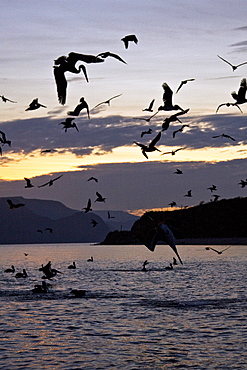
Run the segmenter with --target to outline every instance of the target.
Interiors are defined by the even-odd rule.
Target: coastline
[[[247,237],[234,237],[230,238],[196,238],[180,239],[176,239],[176,245],[231,245],[247,245]]]

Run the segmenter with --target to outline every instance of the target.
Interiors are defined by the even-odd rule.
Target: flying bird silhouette
[[[90,223],[91,223],[93,228],[96,227],[96,226],[98,223],[96,220],[92,219]]]
[[[18,103],[15,101],[13,101],[7,98],[3,95],[0,95],[1,98],[4,103],[6,103],[8,101],[12,103]]]
[[[8,203],[11,210],[22,207],[23,206],[25,206],[25,204],[21,203],[14,204],[10,199],[7,199],[7,203]]]
[[[83,209],[85,210],[84,213],[89,213],[87,212],[92,211],[91,204],[91,199],[88,199],[88,202],[86,207],[82,208]]]
[[[116,95],[105,101],[99,103],[92,109],[94,109],[99,106],[103,104],[108,104],[109,107],[110,105],[110,101],[122,95],[123,94],[120,94]]]
[[[106,197],[105,199],[99,192],[96,192],[97,198],[95,201],[96,202],[105,202]]]
[[[31,188],[35,186],[31,183],[31,180],[25,177],[24,178],[26,182],[25,188]]]
[[[217,254],[221,254],[225,251],[231,247],[232,246],[230,246],[226,248],[220,251],[219,251],[215,249],[210,247],[207,247],[204,249],[208,250],[212,250],[216,252]]]
[[[120,61],[125,64],[127,64],[126,61],[123,60],[119,55],[109,52],[104,52],[99,54],[95,57],[100,57],[104,59],[110,56],[111,57],[112,57]]]
[[[89,120],[90,118],[89,111],[89,107],[87,102],[85,101],[84,97],[81,97],[79,101],[80,103],[75,107],[74,111],[68,111],[67,114],[69,115],[78,116],[80,113],[82,109],[86,109]]]
[[[172,99],[173,93],[172,89],[169,87],[167,83],[163,83],[162,85],[163,91],[164,89],[163,97],[163,101],[164,105],[159,107],[158,110],[158,111],[162,110],[166,111],[177,110],[185,111],[181,107],[177,105],[173,105]]]
[[[214,184],[206,189],[210,190],[212,192],[217,190],[216,184],[215,186]]]
[[[176,174],[183,174],[182,170],[178,169],[175,169],[177,170],[173,173]]]
[[[146,131],[142,131],[141,133],[141,137],[142,137],[146,134],[150,134],[154,131],[150,128]]]
[[[218,58],[219,58],[226,63],[232,67],[233,72],[239,67],[243,65],[247,64],[247,62],[239,63],[241,64],[235,65],[231,64],[230,62],[218,55],[217,54]]]
[[[148,108],[143,109],[143,111],[153,112],[153,107],[155,100],[154,98],[150,103],[148,107]]]
[[[196,80],[192,78],[193,79],[190,79],[182,80],[176,92],[177,94],[178,92],[181,88],[183,85],[187,84],[187,82]]]
[[[1,141],[2,145],[9,144],[7,145],[11,146],[11,141],[6,139],[6,134],[2,131],[0,131],[0,133],[2,137],[0,139],[0,143]]]
[[[98,182],[98,179],[94,177],[90,177],[87,181],[91,181],[92,180],[96,182]]]
[[[247,178],[245,182],[245,180],[240,180],[240,182],[239,184],[238,182],[239,186],[240,184],[243,189],[246,185],[247,187]]]
[[[167,152],[162,153],[161,155],[168,154],[170,154],[175,155],[177,151],[184,149],[186,149],[184,147],[182,148],[178,148],[178,149]]]
[[[185,125],[187,124],[184,125],[180,128],[177,130],[173,131],[173,138],[175,138],[176,134],[179,132],[183,132],[183,131],[185,127],[189,127],[189,125]]]
[[[72,123],[72,121],[76,118],[66,118],[64,122],[62,122],[58,123],[63,125],[63,130],[64,128],[66,133],[68,129],[71,128],[75,128],[79,133],[79,130],[75,122]]]
[[[184,114],[186,114],[189,110],[189,108],[185,110],[172,115],[171,116],[164,119],[162,126],[162,131],[164,131],[168,129],[171,122],[173,122],[180,121],[178,122],[182,123],[181,120],[177,117]]]
[[[26,109],[25,110],[25,111],[34,110],[35,110],[41,107],[47,108],[46,106],[41,104],[38,102],[38,98],[36,98],[28,105],[30,106]]]
[[[184,195],[184,197],[192,197],[192,190],[188,190],[187,194]]]
[[[137,142],[133,142],[137,145],[141,147],[142,153],[148,160],[148,157],[146,153],[147,152],[160,151],[159,149],[155,147],[155,146],[160,139],[161,137],[161,132],[159,132],[155,138],[151,141],[149,145],[145,145]]]
[[[224,138],[228,138],[234,141],[237,141],[232,137],[230,136],[223,133],[224,134],[214,136],[211,138],[218,138],[219,137]]]
[[[156,112],[148,118],[138,117],[133,117],[133,119],[144,120],[147,122],[150,122],[151,119],[158,114],[158,111]]]
[[[48,153],[57,152],[57,150],[55,149],[43,149],[45,150],[41,150],[40,154],[41,152],[41,154]]]
[[[61,175],[55,178],[50,180],[44,184],[43,184],[39,186],[38,187],[38,188],[43,187],[48,185],[49,187],[53,185],[54,182],[63,176],[64,175]]]
[[[138,43],[138,39],[137,39],[136,35],[132,34],[133,35],[128,35],[122,38],[121,41],[125,42],[124,43],[125,48],[128,49],[129,45],[129,42],[134,42],[136,44]]]
[[[108,210],[107,216],[108,214],[108,219],[115,218],[115,216],[111,216],[110,212]]]
[[[227,107],[231,106],[235,106],[243,113],[239,105],[242,104],[246,103],[247,101],[246,96],[245,98],[247,88],[246,79],[247,78],[243,78],[240,83],[240,86],[237,94],[234,90],[231,94],[231,96],[237,101],[234,103],[223,103],[218,106],[216,110],[216,114],[219,111],[220,107],[224,106],[225,104]]]

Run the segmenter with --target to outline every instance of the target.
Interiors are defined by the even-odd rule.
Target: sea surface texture
[[[52,245],[0,245],[0,311],[1,315],[0,328],[0,370],[38,370],[112,369],[131,370],[180,369],[217,370],[239,369],[243,370],[247,368],[246,346],[247,340],[246,316],[247,300],[246,296],[247,278],[247,246],[232,246],[221,254],[201,246],[177,246],[184,265],[175,265],[173,270],[166,270],[174,255],[170,247],[159,245],[153,253],[143,246],[92,246],[84,244],[56,244]],[[43,273],[38,269],[49,261],[53,262],[51,266],[61,272],[50,280],[47,293],[32,293],[35,284],[41,284]],[[85,296],[77,297],[70,293],[72,289],[86,290]],[[28,278],[16,278],[15,274],[26,268]],[[3,272],[12,265],[15,265],[15,273]],[[144,260],[148,260],[147,271],[141,271]],[[209,246],[220,251],[228,246]],[[77,269],[67,269],[74,260]],[[93,262],[86,261],[93,255]]]

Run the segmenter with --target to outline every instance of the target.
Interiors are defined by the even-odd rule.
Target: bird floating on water
[[[32,290],[33,293],[47,293],[48,291],[48,287],[46,282],[44,281],[43,280],[41,284],[36,284]]]
[[[227,107],[231,106],[235,106],[243,113],[240,107],[238,106],[241,104],[247,103],[247,100],[245,96],[246,94],[247,87],[246,78],[243,78],[240,83],[240,86],[237,94],[234,90],[231,94],[231,95],[236,101],[233,103],[229,102],[227,103],[223,103],[218,106],[216,110],[216,114],[219,111],[220,107],[224,106],[225,104]]]
[[[80,298],[85,296],[86,294],[86,290],[78,289],[72,289],[71,291],[71,295],[72,293],[76,298]]]
[[[174,268],[173,269],[173,265],[171,262],[168,267],[167,265],[165,268],[165,270],[173,270]]]
[[[87,262],[93,262],[94,260],[93,256],[91,256],[88,260],[87,258]]]
[[[76,269],[76,265],[74,260],[72,264],[68,266],[68,269]]]
[[[110,106],[111,99],[112,100],[116,98],[121,96],[123,94],[119,94],[117,95],[116,95],[112,97],[105,101],[103,101],[97,104],[93,109],[94,109],[99,106],[103,104],[108,104],[106,105]]]
[[[239,63],[241,64],[235,65],[231,64],[230,62],[218,55],[217,54],[218,58],[219,58],[226,63],[232,67],[233,72],[239,67],[243,65],[247,64],[247,62]]]
[[[84,97],[81,97],[79,101],[80,103],[75,107],[74,111],[68,111],[67,114],[69,115],[78,116],[80,113],[82,109],[86,109],[89,120],[90,118],[89,111],[89,107],[87,102],[85,101]]]
[[[127,50],[129,46],[129,42],[134,42],[136,44],[138,43],[138,39],[137,39],[136,35],[132,34],[131,35],[127,35],[120,40],[124,42],[124,45]]]
[[[29,275],[27,275],[26,269],[22,269],[24,270],[21,272],[16,273],[15,277],[18,278],[25,278]]]
[[[178,92],[181,88],[183,85],[187,84],[187,82],[196,80],[193,78],[190,79],[182,80],[176,92],[177,94]]]
[[[15,268],[13,264],[11,267],[12,268],[8,268],[3,271],[6,273],[14,273],[15,272]]]
[[[141,271],[147,271],[146,266],[149,262],[146,260],[143,262],[142,269]]]
[[[26,109],[25,110],[25,111],[34,110],[35,110],[41,107],[48,108],[45,105],[41,104],[38,102],[38,98],[36,98],[28,105],[30,106]]]
[[[155,138],[151,141],[149,145],[145,145],[141,143],[137,142],[133,142],[137,145],[141,147],[142,153],[148,160],[147,152],[160,151],[159,149],[155,147],[155,146],[160,139],[161,137],[161,132],[159,132]]]
[[[61,175],[57,177],[53,179],[52,179],[45,183],[39,186],[38,187],[38,188],[43,187],[48,185],[49,187],[53,185],[54,182],[63,176],[64,175]]]

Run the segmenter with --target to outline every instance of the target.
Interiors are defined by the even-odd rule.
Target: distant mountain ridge
[[[108,211],[100,211],[90,212],[85,214],[84,212],[66,207],[63,203],[51,200],[29,199],[19,196],[15,197],[9,197],[13,203],[22,203],[26,205],[17,209],[10,210],[6,197],[0,199],[0,244],[12,244],[53,243],[69,243],[98,242],[102,241],[106,236],[110,230],[126,227],[130,229],[138,217],[122,211],[110,211],[114,217],[115,222],[107,219]],[[92,219],[96,221],[97,225],[93,228]],[[48,231],[52,228],[52,232]]]

